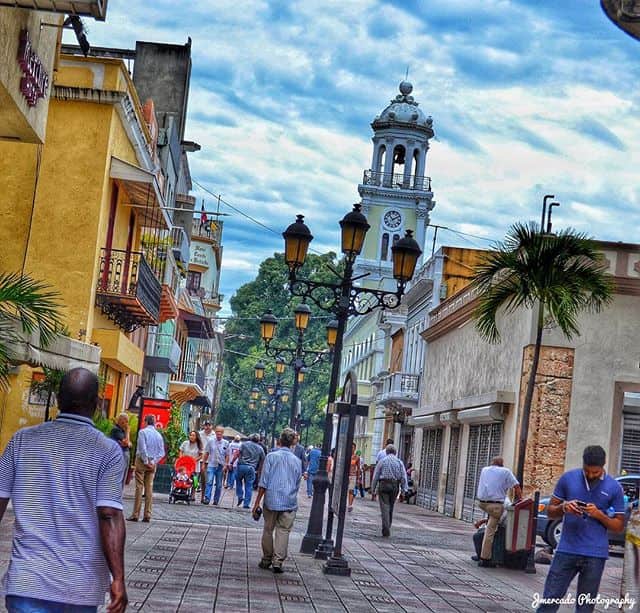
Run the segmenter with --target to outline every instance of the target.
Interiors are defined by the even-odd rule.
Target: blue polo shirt
[[[593,504],[606,514],[609,507],[613,507],[615,513],[624,515],[625,511],[623,490],[617,481],[606,474],[590,489],[582,469],[574,469],[563,474],[556,485],[553,496],[563,501],[577,500]],[[563,519],[563,525],[560,542],[556,551],[569,554],[601,558],[608,558],[609,547],[607,529],[601,522],[588,516],[577,516],[567,512]]]

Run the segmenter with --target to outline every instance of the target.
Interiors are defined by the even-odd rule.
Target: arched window
[[[387,259],[389,246],[389,234],[385,232],[382,236],[381,243],[380,259],[384,261],[388,260]]]
[[[406,151],[404,146],[400,145],[396,145],[394,149],[393,156],[393,173],[403,175],[406,158]]]

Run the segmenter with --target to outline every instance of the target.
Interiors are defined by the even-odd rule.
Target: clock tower
[[[426,172],[426,158],[430,140],[434,135],[431,117],[424,114],[411,94],[413,87],[411,83],[404,81],[399,84],[399,93],[371,124],[374,132],[372,161],[370,169],[365,171],[362,183],[357,187],[362,201],[362,209],[371,227],[367,234],[361,256],[356,260],[354,275],[368,273],[362,284],[374,287],[393,290],[397,286],[392,277],[391,247],[395,241],[402,237],[407,229],[414,231],[414,236],[423,251],[427,224],[429,223],[429,212],[435,205],[431,188],[431,181]]]

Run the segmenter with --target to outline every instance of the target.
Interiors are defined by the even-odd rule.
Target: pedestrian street
[[[155,495],[152,523],[127,523],[126,566],[129,610],[153,613],[222,611],[227,612],[360,612],[433,611],[438,613],[483,611],[496,612],[530,611],[534,592],[541,593],[548,566],[538,565],[535,576],[515,570],[480,568],[471,560],[473,527],[468,523],[404,504],[397,503],[391,539],[379,537],[380,516],[377,502],[357,498],[353,513],[348,513],[345,534],[345,554],[352,569],[351,577],[330,577],[322,573],[323,562],[298,552],[305,529],[310,505],[306,495],[300,493],[300,510],[293,529],[284,574],[276,576],[271,571],[258,569],[262,523],[256,524],[248,511],[234,507],[230,490],[225,490],[219,507],[168,503],[165,495]],[[602,596],[616,597],[620,583],[622,557],[611,556],[607,564],[601,587]],[[8,529],[0,534],[0,572],[4,572],[8,562],[10,542]],[[133,489],[129,485],[125,495],[126,514],[132,509]],[[572,607],[564,606],[559,611],[571,611]]]

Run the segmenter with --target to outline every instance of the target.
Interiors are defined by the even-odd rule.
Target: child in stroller
[[[169,497],[169,502],[174,503],[178,500],[186,502],[189,505],[194,495],[193,477],[196,469],[196,464],[195,459],[189,456],[184,456],[175,461],[174,474],[172,480],[172,485]]]

